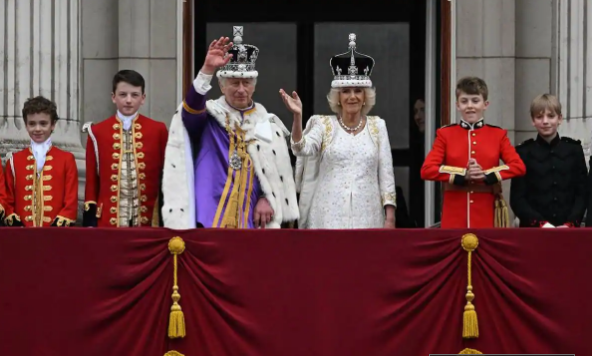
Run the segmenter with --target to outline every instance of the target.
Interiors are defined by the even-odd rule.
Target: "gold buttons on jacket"
[[[140,199],[142,201],[140,202],[145,202],[147,201],[147,197],[146,195],[142,195]]]
[[[31,216],[26,216],[25,219],[25,221],[29,222],[33,221],[33,217]]]
[[[141,142],[137,142],[135,145],[136,148],[138,149],[142,149],[143,147],[143,143]]]
[[[477,142],[475,141],[474,140],[473,145],[477,145]]]
[[[117,123],[112,126],[114,130],[120,130],[121,127],[119,123],[118,125]]]
[[[149,221],[147,217],[142,217],[141,219],[141,223],[144,224],[148,224]]]
[[[113,145],[113,149],[118,150],[120,150],[121,146],[119,143],[114,143]]]
[[[145,169],[145,165],[146,167],[145,163],[142,162],[138,164],[138,168],[141,169]]]
[[[31,185],[27,185],[26,187],[25,185],[25,190],[27,191],[31,191],[33,188],[33,186]]]
[[[141,124],[136,123],[134,126],[135,129],[138,130],[142,129],[142,128]]]
[[[111,175],[111,181],[116,182],[117,182],[118,178],[118,176],[116,175]]]
[[[116,203],[117,201],[117,196],[111,196],[110,200],[111,202],[112,203]]]
[[[474,155],[475,153],[475,151],[473,151],[470,153]]]
[[[33,155],[31,155],[27,157],[27,160],[30,161],[35,159]]]
[[[111,225],[113,226],[117,225],[117,220],[116,218],[112,218],[109,220]]]
[[[139,175],[139,179],[144,180],[146,177],[145,173],[140,173]]]
[[[118,190],[118,186],[116,185],[112,185],[110,188],[112,192],[116,192]]]
[[[115,163],[111,165],[111,169],[114,170],[118,170],[119,166],[117,163]]]
[[[142,213],[146,213],[148,210],[146,206],[141,206],[140,211]]]
[[[117,209],[115,207],[111,207],[110,209],[110,213],[112,214],[116,214],[117,213]]]
[[[34,169],[34,165],[27,165],[26,168],[26,170],[33,170]]]
[[[142,133],[138,133],[140,132],[136,133],[135,133],[134,137],[137,139],[141,139],[143,137]]]
[[[116,140],[120,140],[121,136],[117,133],[115,134],[113,134],[113,139]]]
[[[113,153],[112,156],[113,159],[118,160],[120,157],[119,153]]]
[[[137,155],[138,159],[143,159],[145,155],[144,154],[143,152],[139,152]]]
[[[145,191],[146,189],[146,185],[144,184],[140,184],[140,189],[141,191]]]
[[[26,180],[33,180],[33,177],[35,177],[31,174],[30,174],[26,176]]]

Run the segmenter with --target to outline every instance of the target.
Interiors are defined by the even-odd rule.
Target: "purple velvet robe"
[[[189,108],[189,112],[184,106],[182,114],[183,122],[189,134],[194,152],[196,219],[197,223],[207,228],[214,227],[221,227],[223,218],[234,183],[233,179],[236,171],[231,171],[233,176],[229,181],[228,176],[230,139],[227,131],[220,123],[205,110],[206,97],[196,92],[192,84],[186,96],[185,103]],[[257,202],[262,193],[258,180],[252,168],[250,168],[246,186],[240,190],[245,195],[243,207],[239,207],[240,220],[238,228],[254,228],[253,219],[253,213]],[[250,108],[243,111],[237,110],[243,117],[244,112],[255,109]],[[227,188],[227,180],[230,184]]]

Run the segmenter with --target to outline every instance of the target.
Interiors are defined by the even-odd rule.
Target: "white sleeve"
[[[193,82],[194,90],[195,88],[196,92],[202,95],[206,95],[207,92],[212,88],[210,84],[212,79],[213,75],[209,75],[205,74],[200,71],[196,77]]]
[[[396,190],[391,148],[387,130],[384,120],[379,120],[377,124],[379,129],[379,135],[378,139],[379,143],[378,176],[382,202],[383,206],[391,205],[396,207]]]
[[[317,117],[312,117],[307,124],[302,137],[299,142],[294,142],[291,136],[290,140],[291,146],[292,151],[295,156],[312,156],[317,154],[321,149],[324,134],[325,130],[323,125]]]

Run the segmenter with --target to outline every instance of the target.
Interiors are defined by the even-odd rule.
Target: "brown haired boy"
[[[524,164],[509,141],[506,130],[485,123],[483,116],[489,104],[487,84],[481,79],[476,77],[466,77],[458,81],[456,91],[457,100],[456,105],[462,116],[460,124],[453,124],[440,128],[432,148],[425,160],[421,170],[422,179],[444,182],[444,198],[441,225],[442,228],[478,228],[507,227],[508,221],[495,220],[495,209],[496,201],[500,196],[500,181],[525,174]],[[500,156],[504,163],[500,165]]]
[[[560,137],[557,131],[559,126],[562,122],[561,104],[555,96],[548,94],[543,94],[536,97],[531,103],[530,112],[532,124],[537,130],[538,134],[536,138],[527,140],[517,147],[517,151],[527,167],[527,174],[523,177],[512,179],[510,203],[513,211],[520,220],[520,227],[580,227],[587,203],[586,184],[587,168],[582,147],[580,142],[567,137]]]
[[[31,140],[30,146],[14,154],[7,154],[6,175],[6,188],[7,202],[5,224],[11,226],[41,227],[52,226],[71,226],[76,222],[78,210],[78,177],[75,159],[73,155],[52,145],[50,137],[58,120],[57,109],[55,103],[41,96],[26,100],[22,112],[26,128]]]

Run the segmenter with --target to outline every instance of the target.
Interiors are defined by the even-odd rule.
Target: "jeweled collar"
[[[481,128],[485,126],[484,119],[482,119],[477,122],[473,123],[469,123],[461,119],[460,122],[460,126],[465,129],[468,130],[475,130]]]

